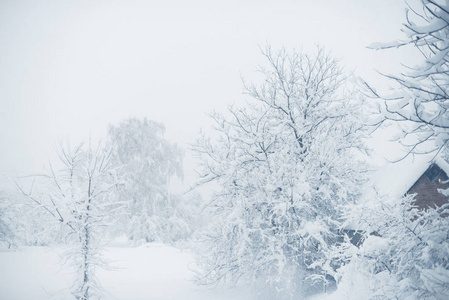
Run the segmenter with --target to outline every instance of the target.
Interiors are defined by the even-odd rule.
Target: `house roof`
[[[371,194],[370,189],[381,195],[387,195],[393,197],[400,197],[407,193],[407,192],[426,171],[434,162],[436,164],[449,176],[449,164],[440,156],[435,157],[435,155],[433,154],[421,155],[410,155],[397,162],[388,162],[373,173],[369,181],[368,188],[368,194],[367,196]]]
[[[405,195],[418,180],[434,163],[440,167],[449,177],[449,164],[440,156],[435,157],[435,153],[426,155],[410,155],[396,162],[386,162],[370,174],[368,182],[360,200],[360,204],[369,209],[377,210],[381,204],[379,200],[382,198],[387,199],[397,199]],[[357,222],[346,222],[345,229],[363,230],[367,231],[372,230],[369,226],[360,224]]]

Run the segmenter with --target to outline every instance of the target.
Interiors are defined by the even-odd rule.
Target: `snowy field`
[[[189,251],[182,251],[178,249],[157,244],[150,244],[134,248],[111,246],[106,248],[105,257],[110,263],[112,270],[99,270],[97,275],[108,295],[107,299],[140,300],[198,300],[257,299],[241,289],[218,288],[214,289],[196,285],[193,281],[195,275],[193,258]],[[72,276],[70,267],[59,267],[61,250],[47,247],[23,247],[16,251],[0,250],[0,300],[57,300],[74,299],[70,292],[70,287]]]

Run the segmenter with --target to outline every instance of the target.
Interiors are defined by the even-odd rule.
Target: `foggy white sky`
[[[144,117],[165,123],[167,130],[167,138],[183,147],[192,142],[201,127],[208,127],[210,122],[206,114],[214,109],[221,111],[228,105],[243,100],[241,75],[250,81],[261,59],[259,45],[271,44],[275,48],[279,47],[312,49],[316,43],[325,46],[341,59],[344,66],[375,85],[384,86],[384,80],[374,72],[375,68],[384,72],[398,72],[400,63],[409,57],[407,51],[374,51],[366,48],[370,43],[401,38],[400,26],[404,19],[405,3],[401,0],[308,0],[238,0],[216,1],[157,0],[153,1],[85,0],[0,0],[0,187],[6,185],[7,178],[40,171],[52,157],[57,139],[78,140],[105,136],[107,126],[132,116]],[[186,171],[188,184],[191,176],[192,163],[187,156]]]

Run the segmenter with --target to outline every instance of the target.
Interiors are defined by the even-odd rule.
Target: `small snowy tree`
[[[404,123],[403,132],[399,137],[402,143],[408,147],[411,152],[418,153],[433,151],[438,151],[448,144],[449,138],[449,6],[448,0],[419,0],[417,4],[407,9],[406,20],[402,31],[406,34],[406,39],[390,43],[377,43],[372,45],[373,48],[380,49],[410,45],[415,47],[422,55],[424,59],[422,63],[416,66],[409,66],[407,70],[399,76],[391,75],[387,76],[399,84],[399,88],[390,95],[385,96],[379,95],[370,87],[370,91],[376,96],[386,100],[382,110],[383,114],[386,119]]]
[[[178,205],[181,198],[170,194],[169,187],[170,181],[173,176],[182,176],[182,152],[177,146],[166,141],[163,136],[165,129],[163,124],[145,119],[130,118],[122,122],[117,126],[110,126],[109,131],[109,139],[113,152],[113,159],[116,164],[121,165],[120,172],[123,178],[121,186],[117,192],[117,202],[126,204],[126,209],[119,223],[121,227],[120,233],[124,233],[135,243],[158,241],[170,243],[181,237],[185,238],[188,233],[188,226],[179,216]]]
[[[73,149],[61,147],[58,153],[62,169],[56,170],[50,165],[48,173],[40,176],[44,181],[43,185],[36,186],[28,193],[23,193],[49,214],[59,224],[62,236],[68,247],[64,259],[76,268],[76,278],[73,288],[73,294],[77,300],[99,299],[101,294],[100,286],[95,276],[95,268],[105,266],[100,254],[102,234],[108,224],[112,206],[109,200],[110,193],[116,182],[115,174],[111,162],[111,153],[99,147],[95,149],[81,144]]]
[[[270,291],[284,291],[286,295],[324,291],[336,266],[329,256],[328,250],[340,237],[339,232],[341,205],[355,200],[363,175],[355,154],[357,149],[362,149],[363,126],[358,120],[362,114],[359,99],[356,94],[346,94],[344,89],[345,77],[337,61],[320,47],[314,55],[294,52],[289,54],[284,50],[273,52],[268,47],[263,53],[268,62],[268,67],[260,69],[265,77],[263,84],[247,86],[246,91],[252,99],[244,108],[231,107],[229,118],[213,113],[217,138],[213,139],[203,135],[192,148],[200,160],[200,184],[211,182],[218,186],[208,206],[216,221],[201,237],[199,262],[204,267],[203,282],[210,284],[221,282],[235,283],[243,277],[254,285],[260,284],[270,287]],[[282,297],[279,292],[274,298]]]
[[[413,196],[407,196],[400,199],[394,199],[384,195],[375,201],[357,205],[354,209],[349,210],[351,223],[370,229],[366,233],[366,238],[360,249],[353,249],[353,255],[349,264],[342,269],[343,278],[339,293],[348,295],[347,299],[358,299],[357,291],[362,290],[364,299],[429,299],[440,300],[449,299],[449,204],[424,210],[415,206]]]

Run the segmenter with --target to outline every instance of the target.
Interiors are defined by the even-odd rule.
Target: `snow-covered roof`
[[[368,185],[367,192],[370,195],[373,191],[382,195],[388,195],[394,197],[399,197],[403,196],[434,162],[436,164],[449,176],[449,165],[442,157],[432,154],[410,155],[396,162],[387,162],[377,170],[373,172]]]
[[[442,158],[433,154],[427,155],[410,155],[396,162],[385,162],[383,166],[378,167],[371,175],[360,200],[359,204],[368,209],[377,210],[382,199],[397,199],[405,195],[416,182],[427,170],[434,162],[437,165],[449,176],[449,164]],[[345,226],[346,229],[362,230],[369,231],[373,229],[367,225],[354,220],[348,221]]]

